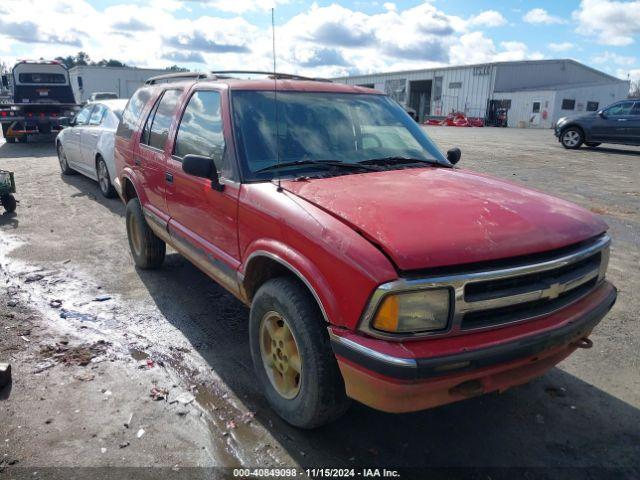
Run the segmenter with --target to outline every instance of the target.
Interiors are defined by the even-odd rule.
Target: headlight
[[[560,117],[556,123],[556,125],[559,125],[563,123],[567,120],[567,117],[561,117],[561,119]]]
[[[408,333],[441,330],[446,328],[449,316],[450,296],[449,290],[441,288],[428,290],[387,295],[383,300],[372,322],[372,327],[378,330],[391,333]]]

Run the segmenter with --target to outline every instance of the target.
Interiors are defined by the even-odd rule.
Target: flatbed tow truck
[[[63,127],[64,119],[72,117],[81,108],[75,101],[68,72],[64,65],[56,61],[29,61],[25,60],[17,63],[10,72],[2,75],[2,88],[9,93],[9,103],[0,103],[0,121],[3,135],[8,143],[24,142],[34,139],[43,141],[52,140]]]

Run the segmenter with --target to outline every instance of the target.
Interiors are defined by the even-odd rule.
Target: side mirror
[[[603,110],[601,110],[597,112],[598,116],[604,119],[606,118],[606,115]]]
[[[213,159],[209,157],[190,154],[184,157],[182,163],[182,170],[187,174],[202,178],[206,178],[211,180],[211,188],[217,191],[223,191],[224,185],[220,183],[218,173]]]
[[[459,148],[455,147],[447,151],[447,159],[450,163],[454,165],[458,163],[461,158],[461,151]]]

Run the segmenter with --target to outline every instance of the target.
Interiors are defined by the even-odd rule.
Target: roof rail
[[[166,83],[171,81],[188,80],[213,79],[218,78],[215,76],[207,73],[197,72],[178,72],[174,73],[169,73],[156,76],[150,78],[145,81],[145,85],[153,85],[159,83]]]
[[[297,80],[316,81],[323,82],[327,82],[331,83],[332,81],[329,79],[313,77],[306,77],[300,75],[269,71],[260,71],[238,70],[228,70],[224,71],[213,71],[209,73],[218,76],[219,79],[223,75],[240,74],[266,75],[272,78],[278,79]]]

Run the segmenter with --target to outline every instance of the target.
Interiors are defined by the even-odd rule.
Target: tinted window
[[[95,105],[91,105],[84,108],[79,112],[75,118],[75,121],[76,125],[83,125],[87,124],[91,114],[91,112]]]
[[[18,78],[20,83],[29,84],[66,84],[66,79],[65,75],[61,74],[45,73],[20,73]]]
[[[179,90],[166,90],[159,103],[154,116],[149,135],[149,145],[158,149],[163,150],[167,139],[170,126],[178,104],[178,101],[182,92]]]
[[[563,99],[561,109],[564,110],[574,110],[575,106],[575,100],[571,99]]]
[[[133,133],[137,127],[144,108],[151,96],[151,90],[147,88],[141,88],[136,91],[127,104],[123,113],[122,118],[117,131],[117,135],[127,139],[131,138]]]
[[[586,110],[589,111],[598,111],[599,103],[597,102],[592,101],[588,101],[587,104]]]
[[[104,105],[98,104],[93,111],[90,117],[89,122],[90,125],[97,125],[101,124],[107,109]]]
[[[632,107],[633,107],[634,102],[624,102],[612,106],[606,109],[604,113],[608,116],[618,116],[629,115]]]
[[[211,91],[198,91],[192,96],[185,110],[177,133],[174,154],[180,157],[190,154],[200,155],[213,158],[219,171],[221,170],[225,141],[224,143],[219,92]]]
[[[631,115],[640,115],[640,102],[636,102],[632,110],[631,111]]]

